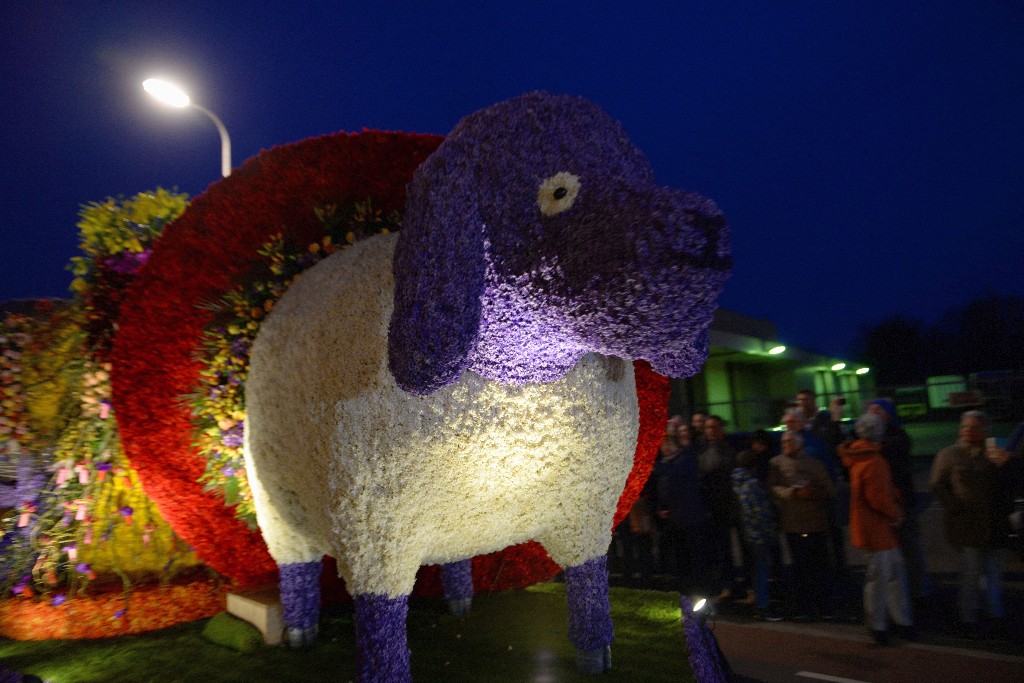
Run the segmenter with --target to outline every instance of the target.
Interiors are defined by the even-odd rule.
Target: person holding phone
[[[941,450],[934,459],[930,476],[931,490],[943,507],[946,536],[959,555],[959,618],[966,635],[973,637],[984,634],[979,622],[979,578],[983,572],[985,577],[985,603],[990,620],[986,625],[994,632],[1005,632],[1005,614],[1002,595],[1002,562],[1009,535],[1009,515],[1012,511],[1012,497],[1002,472],[1011,455],[989,437],[990,419],[983,411],[972,410],[961,414],[958,442]]]

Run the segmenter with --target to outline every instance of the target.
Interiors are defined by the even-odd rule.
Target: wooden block
[[[244,591],[227,595],[227,612],[252,624],[263,634],[264,640],[267,645],[278,645],[282,642],[284,629],[282,607],[278,588],[274,586],[265,588]]]

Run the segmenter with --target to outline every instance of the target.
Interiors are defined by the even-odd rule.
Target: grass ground
[[[50,641],[25,642],[0,639],[0,661],[4,667],[36,675],[51,683],[246,682],[285,682],[352,681],[355,669],[354,630],[350,611],[337,608],[323,612],[320,644],[307,651],[294,651],[276,646],[245,655],[211,643],[201,637],[206,620],[181,625],[161,631],[106,640]],[[445,613],[441,599],[411,602],[408,624],[413,679],[421,682],[480,683],[514,681],[545,683],[594,681],[576,671],[573,649],[567,639],[567,609],[563,585],[550,583],[519,591],[476,596],[471,615],[460,619]],[[646,681],[651,683],[693,681],[684,645],[677,594],[612,588],[611,600],[616,639],[613,648],[613,670],[601,678],[602,683]]]

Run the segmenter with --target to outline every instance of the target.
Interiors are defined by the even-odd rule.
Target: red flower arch
[[[197,482],[206,464],[190,444],[193,430],[189,409],[182,398],[199,386],[199,365],[193,357],[212,314],[201,304],[217,300],[239,283],[257,257],[257,249],[277,232],[293,247],[302,248],[322,237],[322,226],[312,210],[319,205],[372,198],[375,207],[387,211],[403,209],[406,187],[416,167],[443,141],[441,136],[364,130],[357,134],[333,134],[265,150],[224,179],[214,183],[165,231],[128,292],[121,309],[113,351],[113,400],[124,448],[147,493],[159,507],[163,517],[208,565],[241,585],[255,585],[272,580],[277,570],[258,532],[248,529],[219,499],[204,492]],[[663,433],[669,381],[638,362],[637,383],[641,409],[641,427],[635,464],[616,512],[616,523],[625,516],[647,479]],[[532,542],[474,559],[474,577],[478,591],[520,587],[553,576],[558,570],[540,546]],[[417,593],[439,592],[436,568],[422,571]]]

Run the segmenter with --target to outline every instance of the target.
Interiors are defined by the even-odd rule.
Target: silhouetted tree
[[[919,320],[905,317],[893,317],[873,326],[862,326],[858,343],[859,350],[857,354],[870,366],[875,374],[875,381],[880,386],[916,383],[923,380],[925,369],[924,360],[930,355],[923,323]]]
[[[951,308],[932,325],[926,325],[917,319],[895,316],[875,325],[863,325],[856,346],[859,356],[873,368],[878,386],[921,383],[929,376],[999,370],[1024,372],[1024,297],[1004,296],[989,293],[973,300],[964,306]]]

